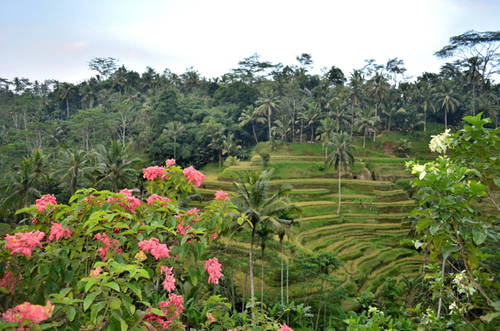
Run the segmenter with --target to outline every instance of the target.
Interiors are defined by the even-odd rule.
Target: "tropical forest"
[[[149,68],[137,73],[115,57],[91,57],[86,64],[93,74],[78,82],[0,77],[0,330],[210,330],[233,331],[256,330],[304,331],[323,330],[500,330],[500,31],[467,31],[449,38],[432,56],[441,63],[440,70],[408,77],[404,58],[393,57],[381,62],[369,58],[360,66],[346,73],[332,63],[319,73],[314,70],[314,53],[295,54],[293,63],[270,62],[256,53],[240,60],[236,67],[217,77],[205,77],[192,67],[182,72]]]

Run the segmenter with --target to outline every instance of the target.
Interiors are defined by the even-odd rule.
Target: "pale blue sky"
[[[88,78],[94,74],[88,69],[88,61],[94,57],[115,57],[128,68],[142,73],[148,65],[160,72],[167,68],[179,74],[192,65],[204,77],[217,77],[236,67],[238,61],[257,52],[263,60],[293,64],[298,54],[305,52],[312,54],[315,73],[323,67],[337,65],[347,74],[354,68],[363,67],[364,59],[373,58],[382,63],[395,56],[404,59],[409,74],[415,76],[424,71],[438,71],[442,62],[432,54],[445,45],[450,37],[472,29],[480,31],[500,30],[500,1],[420,0],[416,1],[394,0],[375,1],[371,0],[331,1],[215,0],[154,1],[150,0],[58,0],[0,0],[0,77],[24,77],[41,80],[52,78],[66,81],[77,82]]]

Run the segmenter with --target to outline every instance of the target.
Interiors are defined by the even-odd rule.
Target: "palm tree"
[[[322,143],[322,147],[325,152],[325,161],[327,157],[327,145],[330,140],[332,135],[335,131],[334,130],[335,125],[331,117],[327,117],[321,120],[320,121],[320,125],[318,129],[320,133],[320,138]]]
[[[328,157],[325,163],[328,167],[333,164],[335,169],[338,170],[338,205],[337,214],[340,214],[341,202],[341,174],[342,170],[347,171],[348,167],[352,166],[354,162],[354,158],[352,153],[352,149],[350,137],[347,133],[343,132],[333,134],[332,139],[327,146],[332,150],[328,153]]]
[[[140,160],[136,158],[131,157],[128,152],[129,145],[123,145],[118,141],[113,141],[109,149],[101,145],[96,148],[98,154],[97,155],[98,162],[96,170],[97,170],[99,178],[97,184],[102,183],[107,180],[111,180],[111,187],[114,192],[116,192],[121,188],[128,186],[128,184],[138,176],[138,172],[135,167]]]
[[[366,134],[370,131],[374,131],[375,127],[379,120],[380,120],[378,116],[374,115],[374,111],[371,107],[366,107],[362,112],[358,118],[357,121],[357,126],[359,130],[363,132],[363,148],[365,148],[365,146]]]
[[[167,123],[166,127],[166,131],[168,135],[169,135],[173,138],[174,142],[174,159],[176,159],[176,142],[178,137],[182,136],[185,132],[185,128],[181,123],[177,121],[175,121]]]
[[[426,132],[427,113],[430,108],[434,113],[435,111],[435,107],[433,102],[432,101],[433,94],[434,92],[431,86],[426,82],[422,82],[419,87],[418,90],[418,100],[419,98],[424,111],[424,132]]]
[[[243,110],[239,118],[239,126],[242,127],[248,124],[251,124],[253,134],[256,144],[258,143],[257,134],[256,136],[255,128],[255,124],[258,123],[265,123],[265,118],[261,116],[260,112],[251,105],[249,106]]]
[[[397,114],[401,114],[405,116],[403,120],[406,132],[414,132],[418,126],[423,125],[426,123],[422,120],[423,114],[419,113],[417,109],[411,107],[407,109],[401,108],[397,111]]]
[[[298,114],[298,118],[305,123],[305,127],[309,127],[311,131],[311,137],[310,141],[313,142],[315,137],[314,130],[316,122],[320,119],[321,115],[320,107],[316,104],[317,103],[313,101],[309,103],[308,102],[306,109],[302,112]],[[306,138],[307,140],[307,136],[306,134]]]
[[[375,110],[375,114],[377,117],[378,113],[378,109],[380,109],[383,104],[384,101],[390,87],[385,76],[380,73],[376,73],[374,77],[370,80],[371,86],[372,84],[372,89],[371,93],[373,97],[377,100]]]
[[[66,119],[70,118],[69,117],[69,99],[74,87],[72,84],[68,83],[63,83],[63,84],[59,86],[58,90],[59,90],[60,95],[59,95],[61,100],[65,100],[66,108]]]
[[[69,183],[68,184],[71,195],[75,193],[78,187],[78,182],[90,169],[89,164],[88,153],[82,150],[71,150],[67,149],[62,152],[59,165],[58,163],[58,169],[53,173],[56,177],[60,178],[61,182],[65,181]]]
[[[348,125],[348,121],[346,109],[347,104],[345,99],[341,95],[337,95],[332,98],[328,101],[327,106],[330,110],[328,114],[329,117],[333,117],[335,122],[335,131],[338,132],[340,131],[341,127]]]
[[[454,81],[444,81],[441,85],[436,95],[437,99],[441,102],[441,108],[444,108],[444,117],[445,129],[447,129],[447,116],[449,111],[454,112],[459,103],[459,102],[455,95]]]
[[[233,183],[234,191],[237,196],[231,200],[238,208],[240,212],[246,216],[251,226],[251,237],[249,253],[250,290],[252,301],[255,296],[253,265],[253,253],[255,237],[256,232],[261,224],[285,223],[290,221],[285,218],[290,211],[298,208],[290,203],[286,195],[291,192],[291,185],[283,185],[275,192],[270,192],[270,179],[273,173],[273,169],[270,170],[264,170],[260,173],[254,172],[245,172],[240,175],[237,181]]]
[[[363,94],[364,77],[361,70],[354,70],[351,75],[349,84],[351,88],[349,97],[351,101],[351,128],[350,132],[351,138],[353,134],[353,130],[355,123],[355,110],[360,106]]]
[[[256,109],[259,113],[263,115],[267,115],[268,129],[268,137],[270,142],[271,140],[271,115],[276,112],[277,112],[279,108],[277,99],[272,96],[265,96],[263,97],[258,99],[257,102],[258,108]]]

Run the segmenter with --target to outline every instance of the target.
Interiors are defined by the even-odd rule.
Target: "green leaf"
[[[487,314],[480,317],[481,320],[485,322],[489,323],[495,319],[499,317],[500,317],[500,312],[491,312]]]
[[[418,232],[420,232],[425,229],[429,227],[433,222],[433,220],[429,218],[423,218],[419,220],[416,226],[417,233]]]
[[[91,289],[91,287],[94,285],[98,283],[98,279],[94,278],[92,278],[86,283],[84,291],[87,292]]]
[[[120,288],[118,284],[115,282],[107,282],[102,284],[104,285],[102,286],[105,286],[115,290],[115,291],[120,292]]]
[[[480,245],[485,241],[487,234],[485,231],[477,230],[479,229],[473,229],[472,232],[473,240],[475,244],[479,246]]]
[[[85,297],[83,305],[84,311],[86,311],[90,306],[98,295],[103,291],[99,290],[95,292],[93,292],[89,294]]]
[[[164,316],[164,312],[161,310],[157,308],[152,308],[151,307],[150,312],[160,316]]]
[[[66,316],[67,314],[68,321],[72,322],[74,319],[76,315],[76,311],[74,307],[70,306],[68,306],[66,310]]]
[[[115,298],[111,301],[110,306],[110,308],[113,310],[119,310],[122,304],[121,300],[117,298]]]
[[[96,323],[96,318],[101,310],[105,308],[106,304],[106,302],[102,301],[94,305],[92,305],[91,311],[91,315],[90,317],[92,322],[95,323]]]
[[[142,300],[142,294],[141,290],[137,285],[133,283],[130,283],[127,285],[130,290],[141,300]]]
[[[429,231],[431,235],[434,235],[440,228],[440,224],[432,224],[430,227]]]
[[[127,331],[128,329],[128,325],[122,318],[118,319],[120,320],[121,331]]]

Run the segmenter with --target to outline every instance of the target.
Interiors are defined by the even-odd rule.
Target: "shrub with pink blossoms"
[[[161,273],[165,275],[165,278],[162,284],[165,291],[170,292],[175,289],[175,279],[172,272],[173,268],[165,266],[161,266]]]
[[[43,195],[40,199],[36,200],[36,207],[38,211],[38,212],[42,212],[46,210],[48,207],[48,205],[57,205],[56,198],[53,194],[45,194],[47,195]]]
[[[190,167],[184,169],[184,172],[183,170],[184,175],[188,180],[188,184],[195,183],[194,185],[195,187],[199,187],[202,183],[204,181],[205,177],[201,172],[196,170],[194,167],[190,166]]]
[[[171,166],[175,165],[176,161],[175,159],[169,159],[167,160],[166,161],[166,165],[167,167],[171,167]]]
[[[20,254],[25,255],[29,258],[31,258],[33,250],[37,247],[42,248],[41,241],[44,237],[45,233],[38,231],[32,232],[24,232],[26,233],[19,232],[12,235],[6,235],[6,241],[5,248],[9,250],[11,255]]]
[[[34,305],[28,302],[18,305],[13,308],[9,309],[4,313],[2,315],[2,320],[9,322],[16,322],[20,325],[40,324],[42,321],[46,320],[51,317],[54,307],[48,300],[45,306],[38,305]]]
[[[165,179],[167,178],[167,174],[165,172],[165,167],[159,166],[150,166],[152,167],[144,168],[143,171],[143,178],[144,178],[150,181],[153,181],[157,178],[161,179]]]
[[[229,199],[229,194],[222,191],[217,191],[215,194],[215,200],[224,201],[230,200]]]
[[[152,194],[147,200],[147,205],[149,206],[157,202],[161,205],[167,205],[167,203],[171,203],[172,202],[168,197],[164,197],[157,194]]]
[[[158,260],[162,258],[170,258],[170,249],[164,244],[160,244],[158,239],[156,238],[151,238],[150,240],[142,241],[138,243],[138,245],[141,250],[154,256],[156,260]]]
[[[294,330],[285,324],[284,324],[280,326],[280,331],[292,331]]]
[[[224,276],[223,275],[221,271],[222,269],[222,265],[217,261],[219,260],[215,257],[211,259],[208,259],[205,263],[205,269],[209,274],[209,276],[208,283],[217,284],[219,283],[219,279]]]
[[[62,238],[71,238],[71,231],[68,225],[64,230],[63,225],[53,222],[52,221],[52,225],[48,240],[51,241],[55,240],[58,241]]]

